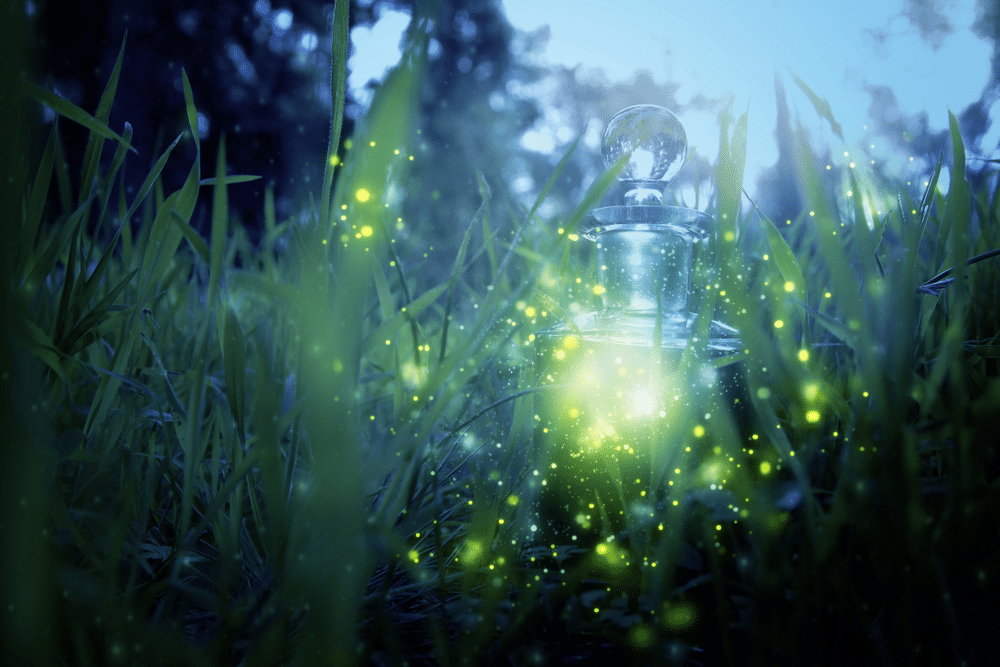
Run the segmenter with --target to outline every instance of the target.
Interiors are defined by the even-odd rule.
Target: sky
[[[782,73],[790,103],[807,125],[813,123],[838,155],[863,145],[878,159],[908,161],[908,156],[887,153],[891,141],[877,135],[868,113],[871,102],[866,85],[889,85],[904,116],[926,111],[932,132],[947,128],[949,108],[957,114],[980,97],[989,80],[991,45],[969,30],[976,18],[976,0],[926,0],[943,11],[952,27],[925,40],[904,12],[903,0],[845,0],[814,2],[799,0],[700,0],[693,2],[658,0],[502,0],[509,22],[516,28],[529,33],[547,25],[551,34],[539,64],[579,66],[578,74],[615,82],[631,82],[638,70],[648,70],[656,83],[679,83],[676,99],[682,106],[699,94],[709,98],[732,98],[734,111],[749,110],[747,182],[778,159],[773,133],[776,117],[774,72]],[[370,78],[379,78],[399,56],[398,38],[410,19],[405,13],[386,11],[372,28],[356,28],[351,35],[355,50],[351,63],[351,88],[360,89]],[[690,144],[703,155],[718,154],[718,122],[715,113],[691,112],[681,115]],[[844,131],[845,143],[834,137],[793,83],[792,72],[828,101]],[[567,134],[543,120],[525,136],[526,147],[551,151],[554,137]],[[992,126],[981,144],[986,152],[1000,141],[1000,104],[991,110]]]

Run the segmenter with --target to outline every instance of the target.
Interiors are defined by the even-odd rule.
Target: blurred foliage
[[[122,181],[137,129],[110,125],[115,101],[127,97],[128,57],[109,64],[104,91],[83,107],[2,71],[5,95],[2,201],[9,242],[4,246],[2,308],[9,322],[3,353],[3,644],[8,664],[539,664],[606,659],[629,664],[994,664],[1000,657],[991,633],[998,622],[1000,471],[995,422],[1000,406],[998,279],[1000,192],[996,180],[970,182],[959,121],[951,116],[948,190],[938,189],[939,165],[922,188],[885,185],[865,170],[841,172],[831,182],[801,127],[789,127],[800,213],[783,221],[743,203],[743,171],[749,122],[724,110],[706,207],[718,222],[712,253],[700,252],[692,284],[703,327],[715,312],[742,331],[746,411],[736,416],[710,388],[691,386],[684,418],[669,430],[651,432],[665,452],[695,451],[651,519],[627,525],[628,536],[587,549],[533,539],[535,392],[531,338],[563,316],[597,308],[591,258],[576,232],[584,214],[606,196],[613,179],[605,172],[569,205],[545,203],[563,180],[598,168],[577,142],[540,178],[539,197],[524,205],[503,172],[462,172],[447,219],[457,227],[451,253],[423,256],[418,239],[402,239],[399,217],[415,236],[438,226],[393,193],[439,187],[425,165],[447,154],[431,146],[418,169],[419,143],[443,110],[427,111],[436,68],[467,68],[431,51],[445,24],[416,16],[396,66],[343,146],[336,117],[346,103],[342,74],[348,27],[347,4],[339,4],[330,32],[332,132],[310,202],[288,218],[277,213],[274,191],[264,183],[263,230],[255,244],[230,205],[258,180],[227,173],[235,134],[210,147],[198,139],[199,96],[185,69],[179,74],[184,132],[171,133],[137,187]],[[455,110],[447,129],[466,158],[481,155],[465,117]],[[17,65],[17,31],[5,24],[3,62]],[[61,136],[73,124],[85,128],[80,150],[70,152]],[[467,13],[487,40],[489,5]],[[38,124],[38,102],[56,112],[45,126]],[[175,186],[163,174],[175,162],[184,178]],[[456,10],[447,29],[469,34]],[[683,362],[700,371],[695,343]],[[480,80],[473,75],[452,82],[457,91]]]

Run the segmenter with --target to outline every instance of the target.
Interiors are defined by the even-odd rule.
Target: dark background
[[[130,121],[139,155],[130,155],[126,173],[132,193],[166,145],[186,129],[180,69],[190,77],[196,103],[208,126],[202,137],[203,174],[212,173],[220,134],[226,132],[229,173],[262,175],[262,180],[235,187],[229,205],[255,241],[262,230],[264,186],[274,187],[279,221],[303,212],[322,178],[323,158],[329,134],[332,4],[297,0],[202,3],[190,0],[144,2],[61,0],[33,0],[21,4],[34,34],[29,36],[32,78],[93,113],[127,32],[126,54],[110,123],[118,133]],[[512,183],[527,174],[532,194],[540,188],[564,149],[547,156],[524,149],[517,140],[545,112],[542,103],[515,91],[551,73],[559,79],[561,111],[581,130],[596,116],[603,124],[619,107],[645,100],[678,109],[671,87],[654,87],[650,76],[640,73],[632,83],[603,86],[578,80],[575,71],[561,68],[545,71],[528,63],[531,51],[544,48],[546,33],[520,34],[507,23],[500,0],[444,0],[420,5],[438,7],[433,37],[438,44],[422,93],[419,141],[403,207],[415,251],[453,248],[480,203],[476,172],[482,173],[494,192],[494,220],[508,220],[523,208],[524,193],[510,193]],[[789,147],[791,120],[782,79],[775,79],[779,113],[774,135],[779,147],[779,162],[759,178],[760,206],[774,219],[795,219],[801,205],[789,175],[794,166]],[[925,115],[903,116],[889,87],[871,88],[871,114],[884,135],[909,138],[899,151],[927,157],[931,164],[950,147],[946,130],[932,131]],[[988,177],[990,163],[976,157],[975,145],[989,127],[988,111],[999,94],[1000,58],[994,48],[991,79],[979,101],[957,112],[971,157],[972,180]],[[574,205],[601,168],[600,156],[587,149],[577,151],[545,211],[550,217]],[[906,0],[903,13],[922,38],[933,45],[952,30],[945,4],[928,0]],[[416,0],[352,0],[350,25],[372,25],[386,8],[412,12]],[[195,152],[191,142],[182,142],[163,174],[168,193],[181,184]],[[998,0],[980,0],[978,33],[996,43],[1000,30]],[[71,166],[78,163],[87,133],[67,122],[61,126]],[[680,179],[711,181],[710,156],[697,155]],[[349,93],[342,139],[348,138],[363,108]],[[722,100],[696,99],[691,106],[720,109]],[[193,219],[194,226],[207,236],[204,210]],[[286,29],[278,16],[287,10],[293,20]]]

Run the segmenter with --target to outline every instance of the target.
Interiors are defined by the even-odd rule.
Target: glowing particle
[[[770,389],[766,387],[762,387],[757,390],[757,395],[759,399],[764,400],[768,399],[770,397],[771,393]]]
[[[816,382],[811,382],[804,385],[803,390],[803,395],[805,399],[811,401],[816,399],[819,393],[819,386]]]
[[[809,352],[805,349],[801,349],[798,353],[798,359],[803,362],[808,361],[809,357]]]
[[[807,422],[811,423],[815,423],[819,421],[821,416],[819,410],[809,410],[806,414],[806,418]]]
[[[567,335],[562,342],[562,346],[567,350],[572,350],[577,348],[579,344],[579,341],[577,337],[573,335]]]
[[[792,292],[795,290],[795,286],[794,282],[790,281],[786,281],[784,285],[784,288],[786,292]]]
[[[560,349],[556,349],[558,350],[555,350],[554,355],[557,360],[564,360],[566,355],[566,354],[565,350]]]
[[[696,425],[693,430],[694,436],[699,438],[704,436],[705,430],[702,425]]]
[[[355,194],[357,201],[364,203],[368,201],[371,197],[371,193],[367,189],[363,188],[359,188]]]
[[[784,327],[784,321],[779,319],[774,322],[774,327],[779,329]]]
[[[369,225],[365,225],[361,227],[360,233],[362,237],[371,237],[373,233],[373,228]]]
[[[760,470],[761,474],[766,475],[770,473],[771,469],[771,463],[765,461],[760,464]]]
[[[533,307],[528,306],[530,307],[525,308],[525,315],[530,318],[532,318],[536,316],[536,309]]]
[[[595,285],[592,289],[592,290],[594,294],[599,296],[605,293],[605,288],[601,285]]]

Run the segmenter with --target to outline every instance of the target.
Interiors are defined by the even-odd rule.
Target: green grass
[[[248,177],[227,175],[223,140],[212,175],[202,178],[194,96],[184,77],[189,131],[168,146],[131,201],[120,186],[132,130],[107,127],[122,55],[94,116],[30,83],[21,91],[58,113],[37,163],[15,162],[4,308],[11,332],[4,362],[6,447],[4,492],[5,646],[17,660],[59,664],[553,664],[570,655],[646,664],[991,664],[998,656],[989,634],[999,619],[997,546],[1000,489],[995,416],[1000,414],[998,272],[990,251],[1000,247],[1000,192],[972,189],[965,178],[964,145],[953,116],[949,191],[936,188],[940,163],[923,192],[874,185],[847,169],[839,192],[827,189],[801,132],[797,135],[798,183],[806,205],[802,217],[778,227],[745,201],[742,182],[748,121],[723,114],[713,214],[719,225],[711,253],[700,252],[693,285],[702,328],[714,315],[740,329],[746,349],[734,368],[746,385],[740,417],[712,391],[691,389],[688,412],[658,436],[664,455],[684,469],[653,522],[630,527],[629,545],[589,550],[533,540],[535,385],[531,336],[575,312],[595,309],[592,260],[574,231],[614,178],[605,175],[565,220],[539,220],[537,211],[566,161],[559,164],[535,205],[510,221],[490,218],[489,198],[505,184],[479,182],[484,205],[470,221],[448,221],[463,238],[450,268],[433,270],[394,237],[398,215],[388,188],[403,182],[427,36],[416,30],[342,159],[335,159],[344,96],[347,14],[340,1],[335,22],[332,130],[324,183],[301,219],[278,221],[268,191],[262,247],[253,247],[228,214],[227,199]],[[61,153],[58,125],[71,120],[92,131],[75,198]],[[182,186],[168,195],[159,173],[180,141],[193,142],[198,153]],[[211,207],[211,238],[202,239],[189,224],[197,206]],[[703,356],[693,344],[681,367],[695,373]],[[816,109],[835,126],[829,105]]]

